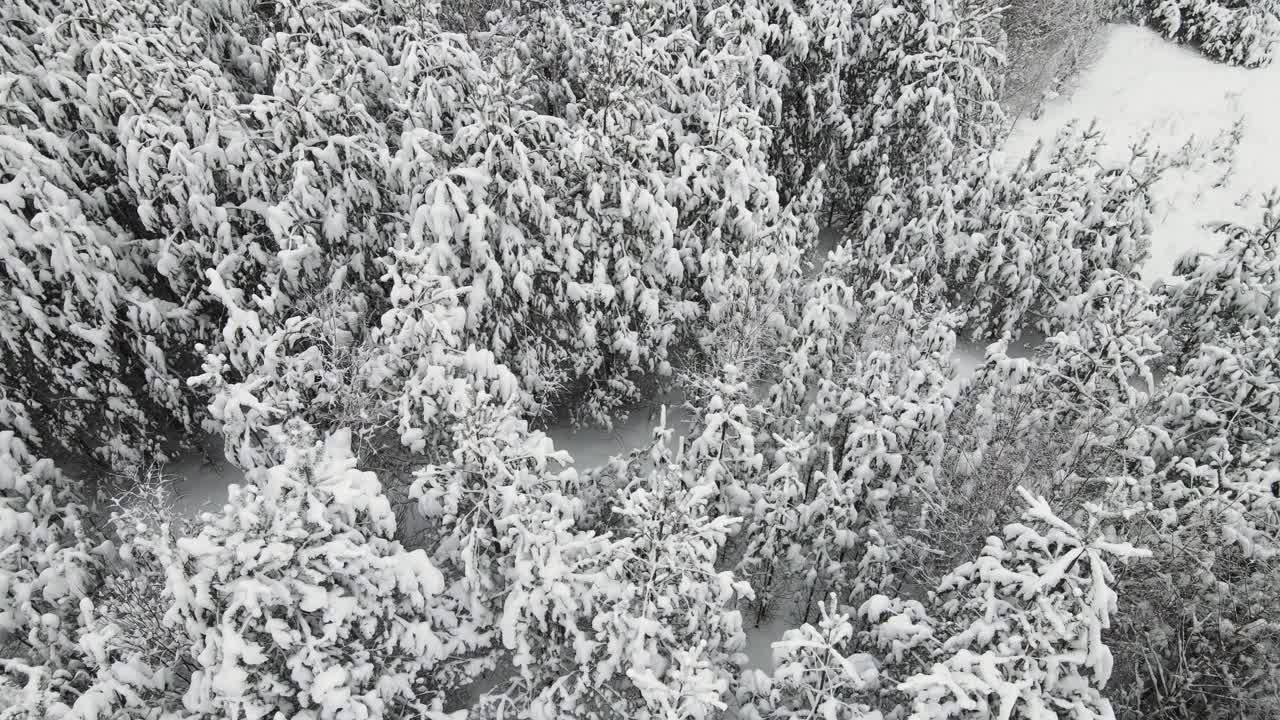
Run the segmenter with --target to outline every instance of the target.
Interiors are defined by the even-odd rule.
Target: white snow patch
[[[603,466],[613,457],[624,455],[649,443],[661,417],[662,407],[666,408],[666,425],[673,430],[673,441],[677,443],[684,437],[691,419],[683,405],[683,397],[676,391],[632,408],[625,419],[618,421],[609,429],[593,425],[575,428],[567,422],[557,423],[544,430],[553,441],[557,449],[568,451],[580,471]]]
[[[1253,224],[1259,220],[1259,197],[1280,185],[1280,139],[1275,136],[1280,123],[1280,61],[1262,69],[1244,69],[1209,60],[1194,49],[1172,43],[1149,29],[1128,25],[1108,27],[1103,50],[1093,66],[1083,71],[1074,91],[1049,103],[1039,120],[1019,120],[1005,146],[1012,158],[1023,155],[1040,139],[1049,138],[1069,122],[1096,119],[1107,140],[1108,160],[1127,160],[1130,146],[1146,135],[1164,152],[1174,153],[1193,137],[1198,142],[1208,141],[1243,120],[1243,130],[1234,167],[1225,181],[1216,187],[1224,169],[1204,166],[1175,169],[1153,187],[1155,225],[1151,257],[1143,271],[1147,280],[1169,277],[1177,259],[1187,252],[1218,249],[1219,243],[1206,227],[1226,221]]]
[[[177,458],[163,469],[165,473],[173,477],[173,495],[175,509],[193,518],[202,512],[219,510],[227,499],[227,487],[232,484],[243,484],[244,472],[223,456],[220,439],[213,438],[206,442],[209,448],[207,454],[198,451]]]
[[[762,624],[748,623],[745,629],[747,646],[744,652],[747,656],[746,669],[762,671],[770,675],[775,668],[773,644],[782,640],[784,634],[788,631],[800,626],[802,622],[788,614],[766,619]]]

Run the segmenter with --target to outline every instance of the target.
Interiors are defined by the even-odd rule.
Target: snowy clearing
[[[1149,29],[1128,24],[1108,27],[1104,47],[1094,64],[1082,72],[1069,94],[1049,101],[1039,119],[1020,119],[1006,144],[1010,155],[1016,157],[1071,122],[1087,123],[1095,118],[1105,135],[1112,161],[1123,162],[1131,145],[1148,135],[1162,151],[1173,153],[1191,140],[1203,142],[1230,131],[1237,121],[1243,124],[1235,163],[1223,183],[1223,169],[1206,163],[1186,168],[1174,168],[1156,184],[1152,194],[1156,203],[1151,257],[1143,272],[1150,281],[1169,276],[1179,256],[1187,252],[1217,249],[1207,229],[1223,222],[1255,223],[1262,195],[1280,187],[1280,141],[1275,134],[1280,124],[1280,63],[1253,70],[1215,62],[1194,49],[1172,43]]]

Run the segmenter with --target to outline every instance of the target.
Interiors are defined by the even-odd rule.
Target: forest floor
[[[1006,144],[1009,159],[1025,155],[1038,139],[1049,138],[1068,123],[1095,120],[1104,134],[1107,161],[1124,162],[1131,146],[1145,135],[1163,153],[1176,153],[1190,142],[1194,143],[1186,161],[1166,174],[1153,188],[1156,225],[1151,257],[1143,273],[1152,282],[1168,276],[1182,253],[1205,248],[1203,227],[1225,222],[1255,223],[1259,198],[1280,184],[1280,144],[1273,135],[1280,122],[1280,61],[1264,69],[1248,70],[1213,62],[1194,50],[1176,45],[1147,29],[1122,25],[1107,27],[1097,59],[1075,79],[1068,94],[1049,101],[1038,118],[1019,118]],[[670,396],[633,411],[628,419],[609,430],[557,424],[547,431],[558,447],[568,451],[582,468],[595,467],[650,440],[659,404],[668,405],[667,423],[679,433],[683,426],[679,397]],[[171,464],[180,507],[187,512],[216,508],[223,501],[227,484],[242,481],[242,474],[229,463],[208,464],[198,454]],[[748,623],[750,666],[767,670],[772,665],[771,644],[796,623],[784,613],[760,624]],[[1218,158],[1199,146],[1231,133],[1238,126],[1238,142],[1233,159]],[[965,343],[956,352],[959,372],[966,375],[982,360],[983,347]]]

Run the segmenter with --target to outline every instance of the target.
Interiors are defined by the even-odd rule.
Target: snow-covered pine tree
[[[931,669],[900,680],[898,688],[909,700],[911,720],[942,720],[946,718],[1109,719],[1115,715],[1103,691],[1112,673],[1112,656],[1102,637],[1117,606],[1109,562],[1150,555],[1125,543],[1110,542],[1100,535],[1091,539],[1055,515],[1046,501],[1020,490],[1028,506],[1024,523],[1006,525],[1003,540],[992,536],[978,559],[955,569],[938,587],[941,623],[936,661]]]
[[[877,662],[870,654],[853,651],[857,638],[850,616],[840,611],[834,595],[820,605],[817,627],[808,623],[785,633],[780,641],[773,643],[774,669],[772,675],[758,678],[750,692],[742,714],[749,718],[816,720],[880,720],[882,714],[865,701],[875,699],[879,682]]]
[[[197,667],[183,701],[188,712],[226,717],[258,717],[299,713],[318,718],[384,718],[411,712],[439,718],[440,687],[431,680],[434,668],[452,653],[453,641],[446,632],[456,621],[438,597],[445,589],[443,576],[422,550],[408,551],[391,539],[397,523],[376,476],[356,469],[347,433],[337,432],[320,442],[306,423],[292,419],[283,430],[284,460],[280,465],[250,472],[247,485],[233,486],[228,503],[197,537],[179,539],[167,589],[174,601],[168,614],[186,632]]]
[[[710,403],[719,402],[721,410],[708,413],[693,423],[688,457],[717,471],[727,470],[728,487],[721,487],[718,509],[743,515],[742,528],[727,548],[726,557],[742,577],[750,579],[756,594],[755,621],[782,606],[785,594],[798,591],[808,595],[816,577],[815,538],[830,527],[823,520],[831,502],[829,488],[834,472],[830,429],[814,409],[832,378],[848,376],[860,350],[856,319],[861,308],[849,287],[836,279],[818,278],[797,296],[796,317],[787,323],[786,342],[774,349],[776,364],[764,378],[770,381],[763,400],[756,400],[752,390],[722,374],[691,388],[694,398],[710,391]]]
[[[755,400],[745,389],[722,378],[703,384],[712,391],[711,412],[694,423],[688,458],[705,464],[722,484],[716,511],[743,516],[742,531],[734,537],[725,558],[754,583],[759,598],[758,619],[776,605],[779,592],[800,590],[806,611],[830,589],[867,595],[891,581],[905,547],[896,538],[895,525],[921,508],[921,492],[931,485],[934,466],[941,458],[939,442],[954,393],[948,358],[954,346],[955,315],[934,308],[920,289],[906,282],[901,293],[878,287],[861,301],[851,288],[834,278],[821,278],[809,286],[772,370],[765,400]]]
[[[919,176],[897,176],[883,171],[863,218],[863,235],[848,240],[832,260],[828,271],[867,286],[896,266],[905,267],[923,285],[970,313],[966,329],[975,338],[995,338],[1031,327],[1055,333],[1054,316],[1060,304],[1084,292],[1100,271],[1131,272],[1146,257],[1150,231],[1149,188],[1163,165],[1143,144],[1135,147],[1129,162],[1113,168],[1100,160],[1101,134],[1092,128],[1066,128],[1049,145],[1036,147],[1019,163],[1007,167],[999,154],[981,150],[956,163],[935,163]]]
[[[1118,590],[1138,600],[1116,634],[1130,691],[1121,700],[1126,711],[1136,717],[1229,717],[1240,712],[1264,716],[1280,708],[1280,686],[1275,681],[1273,656],[1280,645],[1280,616],[1274,603],[1280,559],[1279,447],[1274,419],[1280,411],[1280,358],[1276,355],[1280,333],[1275,314],[1277,212],[1274,198],[1257,227],[1224,227],[1225,249],[1180,261],[1178,275],[1159,290],[1168,304],[1171,344],[1167,373],[1150,409],[1125,442],[1122,451],[1132,470],[1112,523],[1151,548],[1155,556],[1147,571],[1122,574]]]
[[[211,393],[210,416],[220,424],[228,457],[245,468],[263,463],[269,439],[266,429],[290,416],[301,417],[318,427],[350,427],[359,459],[386,471],[400,468],[415,457],[441,461],[448,452],[449,424],[473,411],[477,404],[492,403],[522,412],[530,405],[517,377],[497,361],[492,352],[463,345],[466,334],[466,312],[458,297],[464,293],[432,270],[425,252],[402,242],[384,260],[388,307],[376,319],[358,297],[343,294],[345,277],[340,274],[323,294],[327,301],[281,314],[245,306],[242,293],[224,285],[216,273],[209,274],[213,294],[222,300],[228,314],[224,331],[227,353],[209,353],[200,374],[190,380]]]
[[[459,677],[474,676],[507,658],[514,672],[479,699],[474,711],[482,717],[503,717],[522,711],[533,717],[589,717],[608,709],[633,717],[713,717],[724,708],[744,640],[737,603],[750,597],[750,587],[715,568],[716,557],[738,520],[708,514],[715,488],[669,456],[667,430],[649,447],[615,463],[616,494],[597,498],[617,504],[603,517],[613,535],[582,527],[586,516],[577,489],[593,479],[579,480],[566,455],[516,417],[490,410],[457,425],[452,460],[419,471],[413,490],[439,538],[435,551],[449,582],[448,596],[462,619],[457,635],[472,653]]]
[[[1141,406],[1157,389],[1156,375],[1165,356],[1169,333],[1165,301],[1134,275],[1102,270],[1094,274],[1092,283],[1080,294],[1061,303],[1054,313],[1055,325],[1064,329],[1046,339],[1042,352],[1044,364],[1053,368],[1054,381],[1065,394],[1058,407],[1070,406],[1073,402],[1096,405],[1102,399],[1130,408]]]
[[[698,413],[686,429],[685,461],[697,475],[706,477],[716,488],[711,508],[713,516],[733,516],[741,519],[721,552],[720,563],[751,583],[754,593],[754,621],[758,623],[781,606],[797,571],[805,566],[800,560],[808,508],[812,450],[806,437],[794,440],[782,435],[790,419],[772,413],[770,407],[740,375],[736,364],[727,364],[719,375],[690,377],[691,373],[683,373],[690,412]],[[783,345],[773,349],[780,356]],[[764,378],[777,378],[774,371]]]
[[[1129,0],[1130,10],[1136,19],[1149,25],[1174,41],[1195,46],[1214,59],[1232,64],[1253,67],[1268,64],[1272,59],[1275,46],[1280,37],[1280,4],[1273,0]]]
[[[452,633],[460,660],[441,681],[460,685],[501,664],[512,667],[511,676],[480,700],[482,714],[523,711],[542,693],[570,681],[579,664],[576,658],[592,646],[590,620],[601,608],[596,604],[603,585],[600,562],[614,542],[578,526],[584,511],[571,458],[509,409],[483,403],[450,428],[449,457],[416,470],[410,495],[416,498],[428,524],[431,554],[445,575],[445,596],[460,621]],[[575,692],[585,692],[586,677],[578,679]]]
[[[671,448],[671,429],[659,426],[648,449],[632,455],[625,469],[625,484],[616,497],[612,515],[620,543],[611,550],[604,573],[600,613],[591,621],[597,644],[587,667],[602,690],[618,699],[606,703],[625,717],[708,720],[722,716],[744,657],[745,641],[739,604],[753,598],[750,586],[715,565],[728,536],[735,530],[741,518],[712,512],[719,489],[716,478]]]
[[[88,509],[80,501],[72,483],[49,459],[38,459],[20,429],[29,424],[15,417],[14,408],[0,407],[0,508],[0,638],[6,657],[0,667],[23,691],[18,706],[10,709],[18,718],[57,717],[66,711],[76,692],[86,684],[85,670],[77,648],[81,624],[81,603],[96,585],[101,567],[92,539]]]
[[[842,596],[860,602],[890,586],[910,581],[908,568],[918,566],[916,541],[903,529],[917,525],[925,496],[933,491],[944,447],[945,429],[957,395],[950,362],[958,316],[932,305],[923,293],[900,276],[901,291],[874,286],[861,322],[860,352],[846,363],[847,375],[821,383],[806,422],[816,438],[827,438],[830,465],[824,482],[815,489],[824,506],[815,524],[824,529],[809,544],[816,555],[814,588],[822,594],[833,588]]]
[[[824,175],[828,185],[828,206],[834,211],[856,219],[883,166],[903,176],[940,159],[945,162],[971,145],[988,143],[991,124],[999,116],[987,74],[1001,62],[1001,55],[981,35],[976,24],[961,16],[958,4],[945,0],[809,0],[772,4],[771,22],[777,27],[769,51],[786,70],[779,135],[774,147],[775,170],[789,191],[796,192],[814,175]]]
[[[635,398],[641,375],[669,375],[673,350],[692,335],[694,325],[718,299],[717,263],[772,249],[784,258],[807,244],[812,191],[783,206],[769,163],[774,131],[761,113],[775,106],[769,86],[756,80],[757,66],[771,66],[749,21],[694,3],[584,4],[555,7],[526,17],[519,39],[511,39],[523,71],[517,81],[542,93],[539,106],[559,120],[558,143],[567,150],[543,161],[557,168],[559,241],[530,259],[544,270],[506,267],[494,282],[513,283],[521,296],[493,297],[493,303],[543,304],[537,294],[550,291],[557,311],[534,324],[561,340],[575,364],[569,377],[588,384],[583,412],[604,420],[624,401]],[[470,253],[485,249],[454,241],[449,247],[458,267],[477,266]],[[515,259],[527,251],[515,235],[501,246]],[[527,344],[536,333],[501,330],[500,335]]]
[[[1159,293],[1167,298],[1175,360],[1185,359],[1196,353],[1203,344],[1224,344],[1235,338],[1243,338],[1258,329],[1272,326],[1280,310],[1280,194],[1266,197],[1260,220],[1256,225],[1224,224],[1215,231],[1224,244],[1220,251],[1192,253],[1182,257],[1175,267],[1173,277],[1157,286]]]
[[[89,22],[75,13],[95,13],[95,7],[24,0],[13,5],[0,46],[0,138],[0,187],[0,254],[6,258],[0,277],[7,290],[0,299],[0,380],[13,400],[28,406],[47,452],[59,451],[114,464],[133,462],[146,454],[160,452],[165,428],[190,428],[187,398],[179,377],[183,353],[174,346],[174,330],[183,315],[175,303],[155,291],[146,274],[146,251],[137,240],[132,215],[123,209],[115,183],[116,114],[110,113],[101,76],[89,74],[115,52],[96,53],[89,29],[110,23],[109,13]]]
[[[704,415],[691,428],[682,458],[715,489],[714,515],[744,518],[752,514],[759,491],[758,480],[762,473],[764,458],[756,449],[755,427],[763,425],[759,406],[752,402],[751,389],[738,377],[736,366],[728,365],[721,378],[712,382],[712,388],[718,391],[702,404]]]

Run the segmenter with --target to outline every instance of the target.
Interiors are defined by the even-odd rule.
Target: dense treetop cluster
[[[13,0],[0,23],[0,653],[3,720],[509,718],[606,720],[1263,718],[1280,713],[1280,201],[1270,198],[1257,224],[1219,228],[1220,251],[1184,258],[1173,277],[1150,288],[1137,274],[1153,242],[1150,187],[1173,160],[1140,145],[1123,165],[1105,163],[1095,128],[1071,128],[1021,159],[1002,155],[1003,10],[984,0],[543,0],[441,3],[435,0]],[[1166,1],[1120,9],[1219,60],[1263,64],[1280,29],[1276,2]],[[580,467],[543,432],[551,418],[610,425],[658,389],[682,392],[691,423],[656,426],[650,443],[599,467]],[[221,508],[194,519],[175,511],[161,468],[213,433],[245,476]],[[769,668],[748,668],[746,633],[775,615],[794,619]],[[972,376],[954,365],[958,337],[991,343]],[[1018,337],[1040,338],[1027,358],[1009,354]],[[829,253],[817,249],[820,228],[839,238]]]

